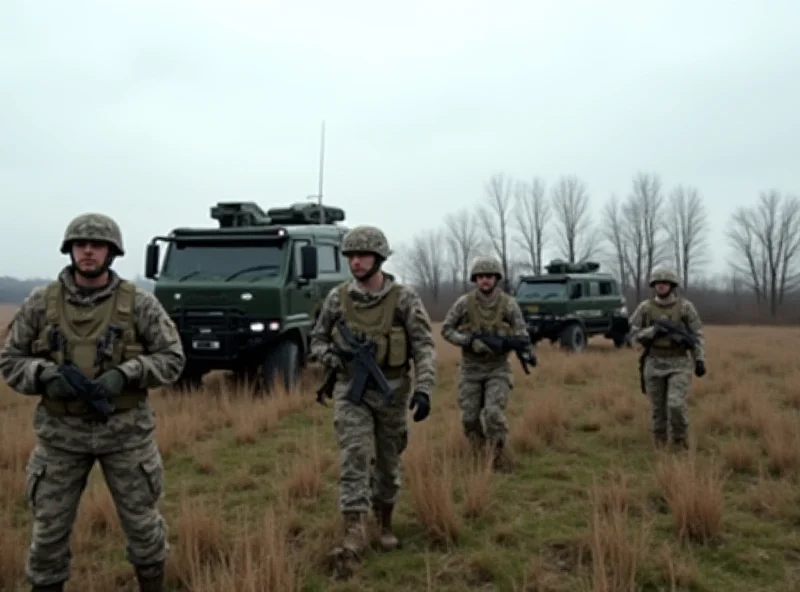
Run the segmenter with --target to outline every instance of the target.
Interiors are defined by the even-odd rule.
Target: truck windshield
[[[281,270],[286,250],[282,242],[259,242],[241,241],[226,243],[216,242],[180,241],[172,244],[169,248],[161,275],[179,281],[191,278],[213,278],[221,280],[236,278],[252,278],[277,275]]]
[[[566,282],[544,282],[521,282],[516,290],[515,295],[518,299],[534,300],[557,299],[567,299]]]

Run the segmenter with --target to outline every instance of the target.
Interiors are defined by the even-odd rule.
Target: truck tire
[[[300,376],[300,351],[297,343],[289,339],[280,342],[266,354],[262,369],[263,385],[265,392],[269,394],[276,379],[280,379],[282,385],[288,392],[297,387]]]
[[[585,348],[587,339],[586,334],[582,326],[578,323],[572,323],[564,327],[560,335],[560,344],[563,349],[574,352],[579,352]]]

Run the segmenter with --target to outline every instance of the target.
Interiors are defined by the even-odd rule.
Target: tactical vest
[[[112,295],[91,307],[76,306],[67,300],[62,283],[57,281],[48,285],[45,292],[45,325],[33,347],[33,354],[60,364],[69,359],[86,376],[91,379],[143,353],[144,348],[138,340],[133,313],[136,287],[123,279]],[[55,400],[45,396],[41,403],[52,415],[90,417],[96,414],[85,402],[79,400],[67,401]],[[147,389],[129,387],[113,400],[117,413],[134,408],[147,397]]]
[[[498,297],[487,303],[483,303],[478,300],[477,289],[467,294],[466,302],[467,316],[458,326],[457,331],[467,333],[486,333],[501,336],[510,336],[513,332],[512,326],[508,321],[505,316],[511,296],[501,291]],[[464,356],[469,359],[480,360],[485,360],[490,357],[507,357],[509,354],[498,354],[494,356],[489,356],[476,354],[469,348],[464,348]]]
[[[649,299],[643,311],[642,325],[643,329],[653,324],[653,320],[660,319],[668,320],[680,324],[686,324],[686,320],[682,314],[682,300],[679,296],[672,304],[664,305],[658,304],[653,297]],[[674,357],[685,356],[688,350],[685,345],[676,343],[668,336],[662,335],[654,339],[650,347],[650,353],[657,356]]]
[[[338,290],[341,310],[345,323],[354,335],[358,337],[362,336],[374,341],[376,345],[375,360],[388,380],[399,378],[407,374],[409,367],[409,345],[405,327],[401,320],[397,306],[399,287],[394,284],[380,304],[373,307],[356,308],[348,290],[348,283],[343,283]],[[332,339],[341,347],[346,349],[338,330],[335,326],[332,332]]]

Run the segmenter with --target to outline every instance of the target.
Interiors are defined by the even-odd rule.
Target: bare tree
[[[454,289],[460,279],[463,291],[467,291],[469,280],[469,266],[471,261],[479,251],[483,242],[477,218],[466,208],[445,217],[445,227],[446,239],[452,254],[453,263],[459,274],[458,278],[454,278]]]
[[[734,213],[728,234],[731,245],[739,260],[733,264],[735,270],[749,278],[748,283],[759,303],[768,302],[770,316],[774,319],[788,291],[797,287],[800,277],[797,267],[797,257],[800,246],[800,199],[793,196],[782,196],[776,189],[760,193],[758,205],[748,208],[740,208]]]
[[[586,184],[575,175],[569,175],[560,178],[552,190],[552,198],[553,212],[557,223],[560,228],[558,239],[560,254],[572,263],[592,257],[597,247],[598,242],[595,233],[591,232],[591,214],[589,210],[589,199]]]
[[[489,203],[479,209],[479,217],[489,236],[489,242],[495,254],[500,260],[504,276],[508,287],[509,275],[509,227],[512,211],[512,189],[513,181],[501,172],[492,176],[485,186],[486,196]]]
[[[409,248],[404,252],[401,261],[404,276],[409,278],[410,282],[430,296],[433,302],[438,302],[446,269],[446,260],[441,250],[441,245],[443,241],[442,230],[424,230],[414,235]]]
[[[624,213],[618,197],[614,193],[604,205],[602,213],[602,231],[603,237],[609,244],[612,250],[610,257],[613,261],[613,267],[623,289],[628,286],[629,271],[627,263],[629,245],[626,241],[628,237],[624,226],[625,224]]]
[[[545,184],[541,178],[535,177],[530,183],[522,182],[517,184],[515,196],[515,210],[514,225],[519,234],[517,241],[519,247],[525,251],[527,262],[526,266],[535,274],[540,274],[543,266],[542,255],[546,240],[545,229],[551,215],[550,205],[545,198]]]
[[[669,204],[669,211],[665,228],[674,259],[676,268],[679,272],[683,289],[688,291],[690,279],[690,274],[698,272],[708,261],[707,234],[709,229],[707,214],[697,189],[679,185],[670,193]]]
[[[632,192],[623,208],[625,224],[625,242],[627,249],[626,259],[629,273],[634,286],[637,300],[641,300],[643,285],[655,266],[664,261],[665,245],[661,220],[664,201],[660,178],[655,174],[636,173],[632,185]]]

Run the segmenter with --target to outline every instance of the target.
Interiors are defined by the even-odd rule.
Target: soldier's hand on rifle
[[[71,386],[60,372],[57,366],[53,365],[45,368],[40,374],[39,379],[44,388],[45,395],[53,399],[72,399],[76,397],[78,393]]]
[[[655,326],[651,326],[646,328],[639,331],[637,335],[637,339],[640,340],[650,341],[654,339],[659,333],[659,328]]]
[[[428,394],[420,392],[415,392],[412,397],[409,404],[409,410],[413,410],[416,408],[412,419],[416,422],[424,420],[429,415],[430,409],[430,400]]]
[[[94,382],[100,385],[113,397],[119,396],[126,385],[127,379],[125,375],[119,369],[112,369],[100,375]]]
[[[492,352],[491,348],[479,339],[473,339],[471,343],[471,348],[474,353],[479,354],[491,354]]]
[[[332,370],[341,370],[344,366],[344,362],[340,353],[331,349],[322,354],[319,359],[320,364]]]
[[[537,359],[534,350],[529,350],[524,353],[522,357],[523,357],[530,366],[535,367],[537,364]]]
[[[706,373],[706,369],[705,364],[703,360],[695,360],[695,367],[694,372],[697,377],[703,377]]]

